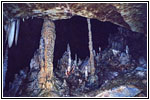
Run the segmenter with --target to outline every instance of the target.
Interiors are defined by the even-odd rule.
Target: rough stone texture
[[[55,26],[52,20],[44,19],[44,21],[42,29],[40,42],[39,49],[35,52],[34,56],[31,60],[30,65],[30,72],[29,72],[25,82],[26,84],[19,90],[24,92],[19,95],[19,94],[16,96],[44,96],[49,96],[51,95],[50,91],[52,90],[53,86],[52,80],[53,76],[53,59],[54,45],[56,36],[55,35]],[[46,93],[50,93],[47,95],[46,94]],[[54,97],[54,94],[53,95]]]
[[[4,24],[8,23],[9,20],[13,18],[20,18],[39,17],[43,18],[47,17],[50,19],[55,20],[71,18],[74,15],[78,15],[90,18],[95,18],[101,21],[109,21],[113,23],[124,27],[132,30],[133,31],[144,33],[146,34],[147,30],[146,28],[147,24],[147,4],[145,3],[5,3],[4,2],[3,7],[4,15],[3,13],[4,19]]]
[[[53,22],[47,19],[45,19],[43,25],[41,35],[42,33],[42,37],[41,37],[43,41],[43,44],[45,45],[40,45],[40,67],[41,67],[39,76],[38,76],[41,89],[42,88],[49,88],[50,90],[51,86],[51,83],[49,82],[52,78],[53,74],[53,59],[54,45],[56,36],[55,33],[55,26]],[[44,48],[44,49],[41,48],[45,47]]]
[[[147,29],[147,4],[142,3],[144,4],[134,3],[131,3],[127,4],[114,4],[114,7],[115,5],[118,11],[118,13],[119,11],[122,17],[123,15],[124,20],[128,23],[131,28],[132,31],[140,32],[144,33],[148,32],[146,31]]]

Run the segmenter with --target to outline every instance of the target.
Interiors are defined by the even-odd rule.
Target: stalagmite
[[[77,65],[77,54],[75,54],[75,58],[74,63],[76,67]]]
[[[99,47],[99,54],[101,51],[101,47]]]
[[[82,61],[79,57],[78,64],[78,66],[81,65]]]
[[[67,71],[70,72],[71,68],[71,53],[70,48],[68,43],[67,47],[68,57],[69,55],[68,62],[68,67]]]
[[[88,73],[88,66],[85,66],[85,78],[87,81]]]
[[[52,79],[53,75],[53,59],[54,45],[56,36],[55,33],[55,27],[54,23],[50,20],[48,19],[44,19],[44,21],[41,34],[42,35],[41,38],[40,43],[41,41],[42,45],[40,45],[40,67],[41,67],[39,76],[38,76],[40,87],[43,88],[51,89],[52,86],[50,80]]]
[[[87,19],[88,26],[89,36],[89,44],[90,58],[89,62],[91,73],[93,76],[95,72],[94,61],[93,48],[92,37],[91,26],[90,19]]]
[[[127,44],[126,47],[126,54],[129,54],[129,48]]]

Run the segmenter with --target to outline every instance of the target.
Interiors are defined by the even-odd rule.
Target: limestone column
[[[94,61],[93,48],[92,36],[91,27],[90,19],[87,19],[88,27],[89,35],[88,33],[89,37],[89,45],[90,57],[89,62],[90,68],[90,72],[93,76],[95,72]]]
[[[44,19],[44,21],[41,33],[42,37],[41,35],[40,45],[40,49],[39,47],[40,53],[39,59],[40,63],[40,73],[38,77],[40,86],[42,88],[48,88],[48,89],[52,87],[51,84],[50,80],[52,79],[53,75],[53,59],[54,47],[56,35],[55,34],[55,26],[54,22],[48,19]]]

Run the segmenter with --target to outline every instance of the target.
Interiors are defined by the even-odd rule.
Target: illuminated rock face
[[[41,35],[42,35],[41,37],[41,41],[40,41],[41,43],[39,48],[40,50],[40,56],[39,54],[40,60],[39,58],[40,62],[40,73],[38,78],[39,78],[40,87],[42,88],[46,88],[51,89],[51,83],[49,83],[49,82],[53,76],[53,59],[54,45],[56,36],[55,33],[55,26],[53,22],[47,19],[45,19],[43,25]]]
[[[50,19],[55,20],[71,18],[73,15],[77,15],[86,17],[91,18],[95,18],[101,21],[109,21],[115,24],[119,25],[137,32],[144,33],[146,34],[147,30],[146,25],[147,27],[147,4],[145,3],[101,3],[5,3],[3,4],[4,10],[4,23],[8,23],[9,20],[15,18],[23,18],[25,19],[31,17],[39,17],[43,18],[47,17]]]

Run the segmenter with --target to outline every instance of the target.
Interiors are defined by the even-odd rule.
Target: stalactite
[[[41,68],[40,73],[38,78],[39,78],[40,87],[42,88],[46,88],[50,89],[51,87],[51,83],[49,81],[52,79],[53,75],[53,59],[54,45],[56,36],[55,33],[55,26],[53,22],[51,20],[45,19],[43,25],[41,35],[42,33],[41,40],[43,42],[44,42],[42,46],[40,46],[40,55],[42,55],[45,57],[41,57],[40,60],[40,66]]]
[[[17,22],[13,21],[11,22],[11,26],[9,30],[7,31],[9,31],[8,36],[8,43],[9,49],[12,45],[14,40],[15,30],[15,23]]]
[[[17,45],[18,38],[19,32],[20,20],[21,19],[17,19],[16,24],[16,28],[15,41],[15,45]]]
[[[6,42],[8,38],[8,45],[10,49],[13,44],[14,38],[15,36],[15,44],[17,45],[18,36],[19,32],[20,20],[21,19],[16,19],[18,20],[13,20],[8,24],[4,26],[4,28],[6,32],[6,38],[5,42]],[[16,30],[16,34],[15,32]]]
[[[6,43],[8,39],[9,31],[11,27],[10,22],[8,25],[7,23],[4,27],[6,34],[5,43]]]
[[[91,26],[90,19],[87,19],[88,26],[89,36],[89,46],[90,54],[90,58],[89,63],[91,71],[91,73],[93,76],[95,72],[94,61],[93,48],[92,37]]]

